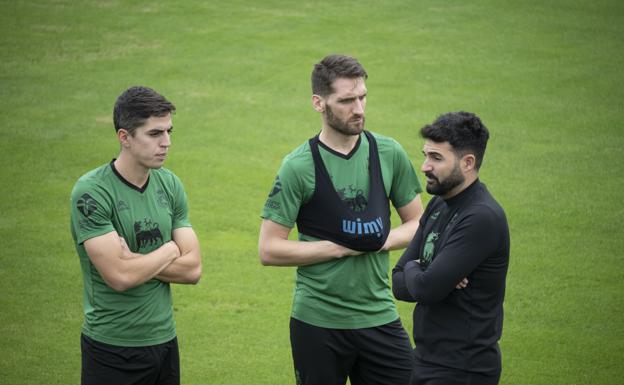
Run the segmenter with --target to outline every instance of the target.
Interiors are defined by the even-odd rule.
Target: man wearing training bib
[[[173,311],[170,283],[195,284],[202,274],[199,243],[189,221],[186,195],[181,181],[170,171],[162,167],[171,144],[173,104],[155,91],[146,87],[131,87],[119,96],[114,107],[114,124],[121,149],[118,158],[87,173],[76,182],[71,195],[71,229],[82,271],[84,291],[83,305],[85,318],[81,338],[82,364],[81,385],[178,385],[180,381],[179,355]]]
[[[422,211],[420,196],[421,188],[412,165],[402,147],[394,139],[364,130],[367,72],[355,58],[341,55],[330,55],[314,66],[312,74],[312,106],[321,115],[322,125],[320,133],[301,145],[285,157],[263,209],[259,241],[259,252],[262,264],[276,266],[298,266],[290,325],[291,344],[297,385],[344,385],[349,377],[350,384],[380,384],[395,385],[408,384],[413,363],[409,339],[400,322],[389,285],[389,251],[404,248],[415,234]],[[401,225],[391,229],[390,218],[390,201],[401,219]],[[299,235],[298,240],[289,240],[288,235],[296,223]]]

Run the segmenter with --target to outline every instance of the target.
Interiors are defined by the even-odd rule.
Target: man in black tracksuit
[[[393,270],[393,293],[397,299],[417,303],[413,316],[415,351],[415,363],[411,385],[498,384],[501,371],[501,356],[498,343],[502,333],[505,281],[509,258],[509,231],[504,211],[479,180],[478,173],[490,133],[475,114],[463,112],[443,114],[432,124],[421,128],[421,134],[425,140],[423,150],[425,160],[421,168],[427,178],[427,191],[434,195],[421,218],[418,232]]]

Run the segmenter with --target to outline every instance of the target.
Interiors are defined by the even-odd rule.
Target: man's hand
[[[130,259],[138,257],[139,255],[132,252],[130,250],[124,238],[120,236],[119,238],[121,247],[121,252],[120,258],[125,259]]]
[[[201,277],[202,271],[201,255],[199,242],[195,233],[191,227],[181,227],[172,231],[172,241],[166,243],[162,246],[171,246],[176,252],[179,257],[159,273],[156,278],[164,282],[183,284],[194,284],[198,283]]]
[[[143,254],[137,253],[133,253],[129,248],[126,241],[123,237],[119,236],[120,244],[122,252],[120,256],[121,259],[131,259],[140,257]],[[169,241],[162,245],[172,249],[176,255],[176,259],[180,257],[181,254],[179,248],[175,242]]]
[[[464,278],[456,285],[456,289],[462,289],[466,288],[469,282],[467,278]]]
[[[455,288],[459,290],[463,289],[467,287],[469,282],[467,278],[465,276],[456,286]],[[420,264],[420,260],[419,259],[414,261],[418,263],[419,264]]]

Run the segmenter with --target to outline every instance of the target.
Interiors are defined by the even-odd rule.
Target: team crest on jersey
[[[156,192],[157,196],[157,200],[160,205],[164,207],[168,207],[169,205],[169,203],[166,192],[162,189],[158,189]]]
[[[139,249],[147,246],[158,245],[163,244],[163,237],[158,225],[159,224],[152,222],[149,218],[145,218],[141,221],[134,222],[134,229],[136,242]]]
[[[94,198],[87,193],[85,193],[78,199],[76,207],[85,217],[88,217],[94,213],[97,209],[97,203]]]
[[[129,210],[130,208],[126,202],[122,200],[119,200],[117,203],[117,210],[120,211]]]

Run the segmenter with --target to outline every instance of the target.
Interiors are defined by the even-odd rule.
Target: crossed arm
[[[497,234],[497,225],[489,215],[472,215],[465,218],[458,223],[441,250],[426,270],[421,267],[418,257],[423,240],[423,234],[420,230],[412,242],[403,254],[392,271],[393,293],[397,299],[409,302],[417,302],[425,304],[435,303],[443,300],[455,289],[464,289],[469,283],[467,278],[485,258],[498,248],[499,238]]]
[[[358,251],[352,250],[327,240],[323,240],[310,242],[305,242],[287,239],[292,229],[267,219],[263,219],[260,230],[258,247],[260,260],[263,265],[282,266],[303,266],[326,261],[350,255],[357,255],[363,253]]]
[[[190,227],[183,227],[173,230],[172,235],[173,240],[179,248],[181,256],[172,262],[156,275],[156,278],[165,282],[183,284],[195,284],[199,281],[202,272],[201,257],[199,242],[194,230]]]
[[[119,236],[117,232],[113,231],[103,235],[89,239],[84,242],[85,249],[90,259],[106,283],[116,291],[124,291],[137,286],[151,279],[156,278],[165,282],[193,284],[198,282],[201,274],[201,259],[198,239],[191,227],[182,227],[174,230],[172,236],[173,240],[165,243],[157,249],[147,254],[134,253],[130,251],[124,239]]]
[[[327,240],[305,242],[287,239],[292,229],[265,218],[261,225],[258,245],[260,260],[263,265],[282,266],[303,266],[348,256],[359,255],[363,252],[350,249]],[[396,228],[392,229],[382,250],[391,250],[403,248],[407,245],[415,233],[418,226],[418,221],[422,212],[422,205],[419,195],[412,202],[396,210],[402,219],[402,224]]]

